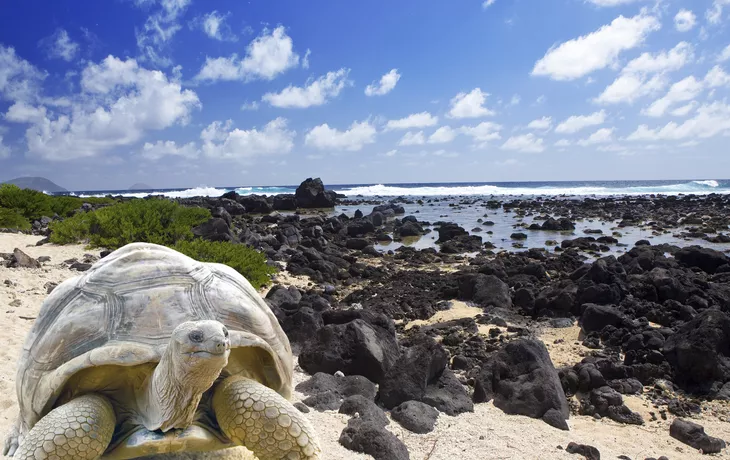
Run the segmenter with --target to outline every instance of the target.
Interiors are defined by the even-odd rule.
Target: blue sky
[[[320,176],[327,183],[730,178],[730,0],[417,0],[352,2],[328,1],[76,0],[72,2],[26,1],[0,4],[0,180],[38,174],[70,189],[116,189],[141,181],[156,187],[296,184],[308,176]]]

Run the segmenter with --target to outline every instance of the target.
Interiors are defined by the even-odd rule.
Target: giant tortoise
[[[6,440],[4,453],[18,459],[125,459],[161,453],[212,451],[240,445],[247,447],[260,459],[320,459],[321,452],[312,426],[290,402],[293,368],[290,343],[266,303],[245,278],[225,264],[201,263],[164,246],[135,242],[113,252],[82,275],[62,282],[46,299],[24,345],[17,369],[17,393],[20,409],[17,424]]]

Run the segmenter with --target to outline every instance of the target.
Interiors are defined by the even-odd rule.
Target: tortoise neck
[[[166,432],[171,429],[180,428],[184,429],[191,425],[203,393],[211,387],[220,374],[225,364],[221,365],[220,360],[197,359],[175,354],[173,347],[168,347],[151,376],[145,381],[139,398],[140,408],[144,426],[151,431],[159,430]]]

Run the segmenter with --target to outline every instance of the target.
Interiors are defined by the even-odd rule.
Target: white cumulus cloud
[[[722,63],[723,62],[730,60],[730,45],[728,45],[722,50],[718,56],[717,61]]]
[[[489,122],[483,122],[475,126],[464,126],[460,128],[460,132],[472,138],[475,147],[479,148],[484,147],[490,142],[492,141],[501,139],[500,131],[501,131],[503,127],[497,123]]]
[[[448,143],[454,140],[458,132],[449,126],[442,126],[435,131],[428,139],[428,143],[435,144]]]
[[[201,106],[197,95],[192,90],[183,90],[179,82],[171,81],[164,73],[141,68],[134,59],[121,60],[110,55],[100,63],[87,65],[81,76],[82,93],[73,98],[69,107],[64,106],[52,112],[41,106],[16,107],[10,114],[18,121],[31,124],[26,133],[28,156],[57,161],[97,156],[113,148],[132,144],[140,140],[145,132],[165,129],[176,124],[186,124],[192,111]]]
[[[71,39],[68,33],[65,29],[57,29],[55,33],[41,41],[41,45],[46,49],[49,57],[64,60],[68,62],[72,61],[80,49],[79,45]]]
[[[588,138],[579,140],[577,143],[582,146],[588,146],[597,144],[608,143],[613,141],[613,136],[614,128],[602,128],[591,134]]]
[[[461,92],[451,99],[450,103],[451,107],[447,116],[450,118],[477,118],[494,115],[493,111],[483,106],[489,94],[485,92],[482,92],[480,88],[476,88],[469,93]]]
[[[337,150],[358,151],[362,149],[365,145],[374,143],[376,138],[376,130],[374,126],[367,121],[361,122],[353,122],[349,129],[342,131],[332,128],[326,123],[315,127],[308,132],[305,137],[305,144],[321,150]]]
[[[266,93],[261,99],[273,106],[281,108],[305,108],[313,106],[319,106],[338,96],[343,89],[350,83],[347,78],[350,69],[341,69],[334,72],[329,72],[315,80],[311,80],[303,87],[289,86],[278,93]]]
[[[676,30],[680,32],[687,32],[693,29],[696,24],[696,17],[694,13],[690,10],[685,9],[681,9],[674,17],[674,22]]]
[[[10,158],[9,157],[11,152],[10,151],[10,147],[9,147],[3,143],[3,136],[4,135],[0,134],[0,159]]]
[[[15,101],[21,100],[26,101],[38,98],[41,84],[46,75],[26,60],[17,55],[14,48],[10,47],[6,47],[0,44],[0,99]]]
[[[386,124],[385,129],[386,131],[393,130],[402,130],[435,126],[438,122],[438,117],[433,115],[428,112],[421,112],[419,113],[415,113],[403,118],[394,120],[389,120]]]
[[[542,131],[549,130],[552,125],[552,117],[543,116],[542,118],[531,121],[528,125],[528,129],[538,130]]]
[[[141,149],[140,154],[142,157],[148,160],[155,161],[167,156],[180,158],[191,159],[197,158],[199,154],[199,150],[194,142],[192,142],[182,145],[177,145],[175,141],[158,141],[155,143],[146,142]]]
[[[248,130],[232,129],[233,122],[229,120],[225,123],[218,121],[213,122],[201,132],[202,151],[206,156],[217,159],[232,160],[247,160],[253,157],[276,155],[289,153],[293,147],[293,142],[296,132],[288,129],[286,119],[279,117],[266,124],[261,130],[254,128]]]
[[[204,15],[195,21],[207,36],[218,41],[237,41],[237,36],[232,32],[230,27],[227,23],[227,19],[230,15],[230,13],[222,14],[215,10]]]
[[[680,69],[693,60],[694,52],[693,48],[689,43],[681,42],[669,51],[662,51],[655,54],[646,52],[629,62],[622,70],[618,78],[613,82],[596,98],[596,102],[603,104],[632,103],[642,97],[655,94],[664,89],[668,83],[667,73]]]
[[[660,23],[658,19],[642,11],[639,15],[629,18],[619,16],[610,23],[593,32],[565,42],[549,49],[543,58],[538,61],[533,68],[532,75],[541,76],[547,76],[555,80],[573,80],[614,64],[621,53],[634,48],[642,44],[650,33],[660,29]]]
[[[368,96],[382,96],[392,91],[396,86],[401,77],[397,69],[391,69],[390,71],[382,76],[378,82],[374,82],[365,88],[365,94]]]
[[[730,106],[724,102],[713,102],[699,107],[694,116],[680,124],[673,121],[660,128],[651,129],[648,125],[641,124],[626,140],[647,142],[666,141],[691,140],[703,139],[730,134]]]
[[[419,131],[417,132],[407,132],[401,139],[398,143],[399,146],[420,145],[425,144],[426,140],[423,131]]]
[[[589,127],[603,124],[607,118],[604,110],[596,112],[589,115],[585,115],[571,116],[565,120],[556,127],[555,132],[562,134],[570,134],[575,133]]]
[[[642,114],[652,117],[661,117],[669,110],[672,105],[693,100],[703,91],[704,87],[701,81],[698,81],[694,76],[690,76],[672,85],[666,95],[661,98],[656,100],[648,107],[642,111]]]
[[[520,151],[527,153],[542,153],[545,149],[543,139],[538,137],[531,133],[528,134],[510,137],[500,148],[504,150]]]
[[[202,81],[233,80],[248,81],[258,79],[271,80],[288,70],[295,67],[299,64],[299,55],[294,51],[292,38],[288,35],[282,25],[270,31],[266,29],[247,46],[245,54],[241,59],[236,53],[228,57],[222,57],[214,58],[206,57],[206,61],[195,78]]]

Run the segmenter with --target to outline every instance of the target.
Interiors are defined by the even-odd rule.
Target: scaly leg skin
[[[13,456],[22,440],[20,437],[20,428],[19,430],[20,422],[19,416],[6,438],[3,450],[3,456],[13,457]]]
[[[23,460],[40,460],[45,459],[68,460],[92,460],[99,459],[103,454],[112,438],[115,426],[115,416],[113,408],[108,399],[99,395],[90,394],[76,398],[65,404],[54,409],[36,423],[24,438],[13,458]]]
[[[321,452],[313,427],[300,411],[284,398],[273,390],[253,380],[239,376],[231,376],[219,384],[213,398],[213,407],[219,424],[222,430],[234,443],[244,446],[254,453],[260,460],[316,460],[320,458]]]

